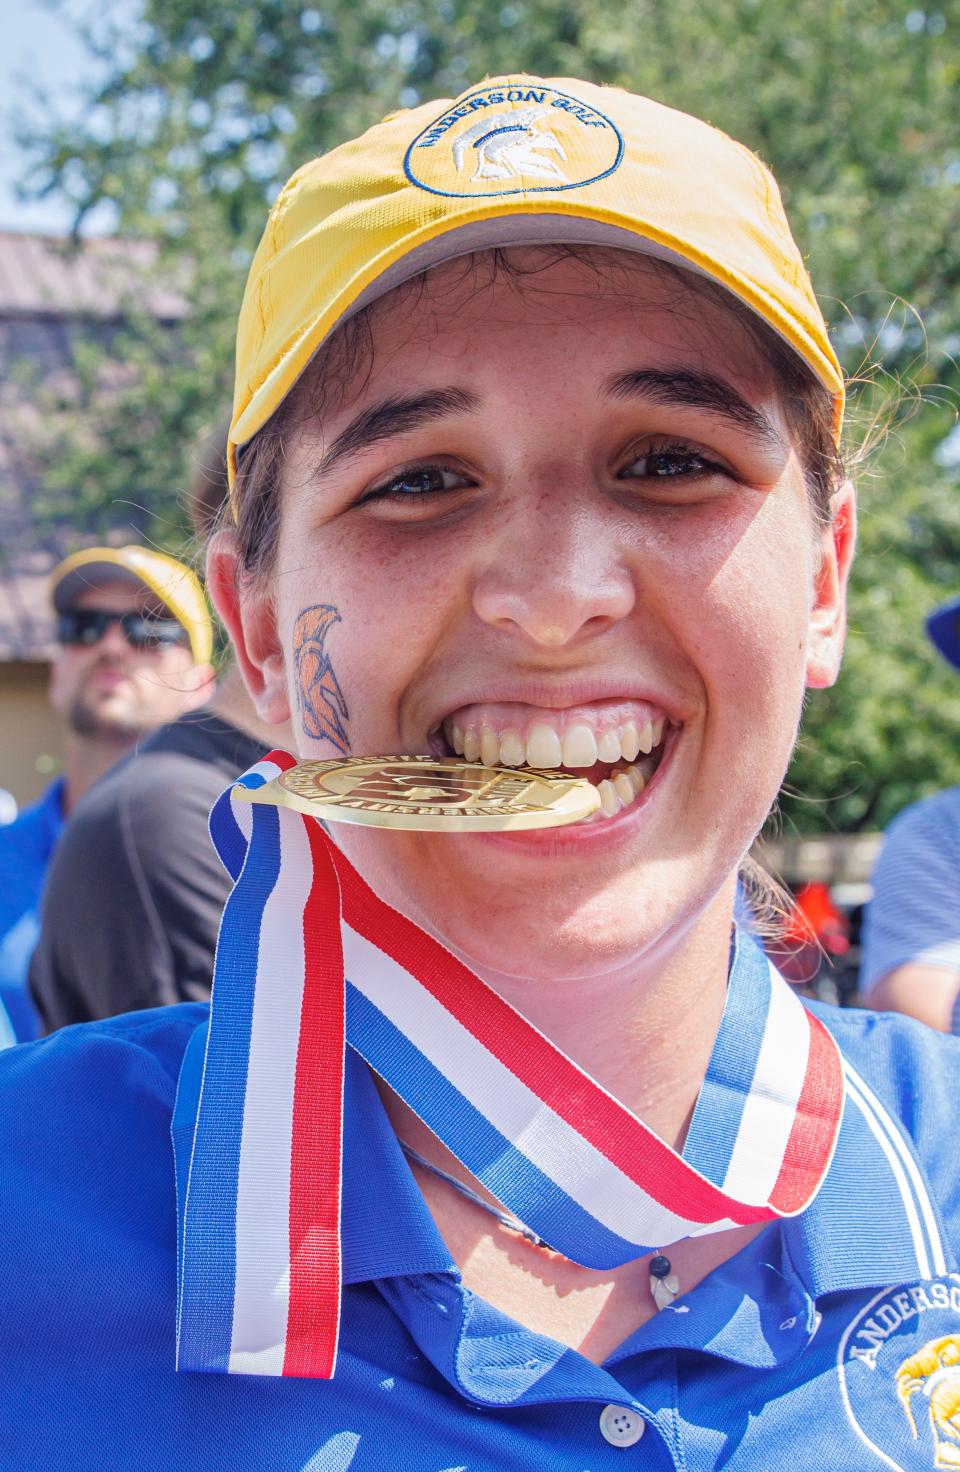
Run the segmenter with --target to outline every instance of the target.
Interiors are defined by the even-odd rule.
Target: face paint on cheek
[[[346,725],[349,719],[349,711],[326,646],[328,635],[334,625],[341,621],[339,610],[333,605],[315,605],[300,611],[293,632],[297,701],[303,731],[308,738],[328,741],[342,756],[350,753],[350,743]]]

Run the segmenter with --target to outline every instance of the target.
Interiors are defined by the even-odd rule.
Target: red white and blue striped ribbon
[[[211,834],[236,884],[225,909],[217,951],[211,1020],[182,1217],[177,1343],[179,1369],[328,1378],[334,1373],[340,1317],[340,1216],[344,1042],[350,1043],[504,1206],[570,1260],[605,1270],[686,1236],[796,1214],[811,1201],[829,1166],[843,1107],[843,1073],[835,1043],[750,940],[737,940],[724,1014],[682,1157],[608,1093],[442,945],[374,894],[314,819],[285,808],[231,801],[236,786],[260,786],[295,763],[286,753],[272,752],[222,796],[211,815]]]

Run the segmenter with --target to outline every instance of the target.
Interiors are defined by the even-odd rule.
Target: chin
[[[91,730],[103,742],[132,742],[156,729],[161,722],[157,721],[147,722],[126,708],[119,710],[109,708],[97,711]]]
[[[434,934],[475,970],[534,980],[587,978],[668,953],[699,921],[723,891],[727,927],[738,866],[750,837],[717,839],[705,849],[702,825],[692,833],[675,827],[670,851],[649,856],[650,840],[635,835],[631,844],[554,856],[531,852],[521,843],[512,862],[511,845],[458,836],[446,841],[431,835],[342,828],[335,838],[380,896]]]
[[[686,891],[656,875],[640,872],[601,887],[538,885],[519,892],[496,884],[476,886],[468,908],[457,893],[408,894],[404,906],[475,969],[535,981],[587,979],[628,966],[671,943],[671,937],[684,933],[714,896],[696,885],[695,894],[682,908],[670,897]]]

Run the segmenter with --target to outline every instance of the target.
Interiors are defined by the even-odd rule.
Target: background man
[[[273,745],[293,744],[278,727],[262,727],[233,662],[222,670],[216,693],[208,705],[159,728],[90,792],[74,814],[50,867],[44,897],[40,938],[30,966],[30,986],[45,1029],[182,1000],[202,1000],[209,995],[217,933],[230,882],[206,831],[209,811],[222,789]],[[201,456],[188,507],[198,537],[205,537],[217,517],[227,491],[224,426]]]
[[[150,730],[209,699],[213,689],[211,620],[199,582],[187,567],[166,555],[140,547],[89,548],[64,560],[50,579],[59,649],[51,665],[50,700],[66,725],[63,771],[37,802],[0,830],[0,996],[19,1039],[35,1034],[35,1019],[26,988],[27,967],[37,939],[39,904],[48,864],[67,816],[92,785]]]
[[[893,821],[873,876],[874,894],[866,914],[861,985],[868,1007],[904,1012],[942,1030],[960,1032],[960,786],[953,786],[908,807]],[[928,633],[939,652],[960,670],[960,597],[937,608],[927,621]]]

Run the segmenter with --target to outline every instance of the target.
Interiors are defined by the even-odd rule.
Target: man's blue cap
[[[960,596],[937,607],[927,618],[926,627],[930,638],[938,650],[951,664],[960,669]]]

